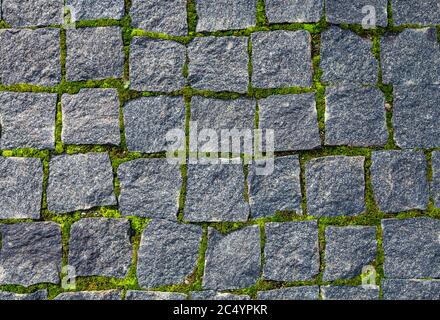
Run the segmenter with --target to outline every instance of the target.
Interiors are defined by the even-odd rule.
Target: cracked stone
[[[431,190],[432,188],[432,194],[434,202],[434,206],[437,208],[440,208],[440,151],[433,151],[432,156],[432,185]]]
[[[180,293],[168,292],[146,291],[138,291],[128,290],[126,294],[126,300],[139,300],[143,301],[156,300],[186,300],[187,296],[184,294]]]
[[[34,0],[30,1],[26,0],[1,0],[2,17],[5,22],[13,27],[49,26],[50,25],[61,25],[64,21],[64,0]]]
[[[266,291],[261,291],[257,292],[257,300],[319,300],[319,286],[302,286],[300,287],[294,287],[284,288]]]
[[[323,13],[323,0],[265,0],[266,15],[269,23],[304,23],[317,22],[320,20]]]
[[[321,292],[324,300],[379,300],[379,287],[375,286],[321,286]]]
[[[197,265],[198,255],[202,237],[202,228],[198,226],[184,224],[163,220],[153,220],[148,223],[147,227],[143,232],[140,245],[138,252],[137,273],[139,285],[144,288],[153,288],[163,286],[181,284],[185,282],[193,273]]]
[[[388,0],[326,0],[326,9],[327,21],[334,24],[361,24],[365,22],[371,22],[367,24],[372,26],[371,19],[365,19],[374,14],[376,21],[375,26],[386,27],[388,24],[387,10]]]
[[[246,295],[239,295],[227,293],[222,293],[211,290],[207,290],[205,291],[198,291],[190,292],[191,300],[251,300],[250,296]]]
[[[383,299],[386,300],[440,300],[440,280],[418,280],[388,279],[383,279],[382,282]]]
[[[428,25],[436,25],[440,24],[440,2],[437,0],[425,0],[421,1],[407,0],[392,0],[393,17],[393,21],[395,25],[413,24]]]
[[[73,11],[74,17],[76,21],[81,20],[113,19],[123,19],[125,11],[124,6],[124,0],[66,0],[66,6]]]
[[[117,204],[113,188],[113,172],[109,157],[107,153],[89,153],[85,154],[67,155],[56,156],[51,159],[49,163],[49,177],[47,195],[48,208],[50,212],[61,213],[72,212],[78,210],[85,210],[100,206],[111,206]]]
[[[47,290],[38,290],[38,291],[28,294],[20,294],[9,292],[4,292],[0,291],[0,301],[3,300],[13,300],[18,301],[23,300],[21,301],[30,300],[34,301],[39,300],[46,300],[48,299],[48,295]]]
[[[117,290],[109,290],[105,291],[91,291],[69,292],[65,292],[60,294],[53,299],[55,300],[81,300],[79,301],[86,300],[122,300],[121,295],[121,291]]]

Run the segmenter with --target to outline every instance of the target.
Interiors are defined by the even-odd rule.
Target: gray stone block
[[[203,291],[198,291],[190,292],[191,301],[192,300],[250,300],[250,296],[244,295],[239,295],[227,293],[222,293],[211,290],[207,290]]]
[[[266,15],[269,23],[303,23],[318,22],[323,14],[323,0],[265,0]]]
[[[434,151],[432,154],[432,180],[431,191],[434,202],[434,206],[437,208],[440,208],[440,151]]]
[[[171,292],[146,291],[138,291],[128,290],[125,299],[128,300],[139,300],[143,301],[156,300],[186,300],[187,298],[186,294]]]
[[[319,300],[319,286],[302,286],[300,287],[290,287],[265,291],[261,291],[257,292],[257,300]]]
[[[47,290],[39,290],[32,293],[26,294],[19,294],[10,292],[0,291],[0,301],[10,300],[15,301],[30,301],[43,300],[47,300],[48,295]]]
[[[386,300],[440,300],[440,280],[414,280],[392,279],[382,279],[382,285],[383,299]]]
[[[1,0],[1,6],[2,18],[8,24],[14,27],[48,26],[51,25],[59,25],[63,24],[64,10],[64,0],[34,0],[30,1],[26,0]]]
[[[379,300],[379,287],[375,286],[321,286],[321,293],[324,300]]]
[[[122,19],[124,15],[125,11],[124,6],[124,0],[66,0],[66,6],[70,9],[73,14],[75,21],[84,20],[109,19]]]
[[[53,299],[55,300],[75,300],[79,301],[94,300],[121,300],[121,291],[117,290],[108,290],[106,291],[91,291],[69,292],[65,292],[60,294]]]
[[[387,10],[388,0],[382,0],[326,0],[326,9],[327,21],[334,24],[362,24],[365,18],[370,14],[375,13],[376,22],[375,26],[385,27],[388,25],[387,18]]]
[[[429,25],[440,24],[440,3],[436,0],[425,0],[421,1],[407,0],[392,0],[393,20],[394,24],[398,26],[406,24],[412,24]]]

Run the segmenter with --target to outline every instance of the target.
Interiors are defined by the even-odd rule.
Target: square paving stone
[[[248,41],[248,37],[234,37],[204,37],[196,38],[188,45],[189,73],[188,78],[191,86],[195,89],[217,91],[229,91],[233,92],[246,93],[248,89],[249,78],[248,67],[249,58],[247,49]]]
[[[197,265],[199,249],[202,237],[202,228],[198,226],[184,224],[163,220],[153,220],[148,223],[147,227],[143,232],[140,245],[138,252],[137,269],[137,273],[139,285],[143,288],[153,288],[162,286],[182,284],[192,275]]]
[[[440,147],[440,85],[419,85],[417,86],[394,86],[393,124],[394,132],[394,139],[397,145],[402,148],[425,148],[427,149]]]
[[[266,15],[269,23],[304,23],[317,22],[320,20],[323,13],[323,0],[265,0]]]
[[[104,145],[108,144],[113,145],[119,145],[120,141],[119,114],[119,101],[118,94],[116,89],[81,89],[79,93],[71,95],[65,93],[62,97],[62,118],[63,122],[62,129],[62,140],[65,144],[76,145],[88,145],[97,144]]]
[[[109,290],[105,291],[91,291],[69,292],[65,292],[60,294],[53,299],[55,300],[75,300],[79,301],[92,300],[122,300],[121,296],[122,292],[119,290]]]
[[[68,29],[66,35],[67,41],[66,72],[66,77],[68,81],[101,80],[108,78],[122,78],[124,66],[124,59],[122,35],[122,31],[120,27],[99,27],[95,28],[90,28]]]
[[[187,18],[187,0],[169,0],[165,1],[161,0],[133,0],[130,11],[130,16],[132,20],[132,25],[134,28],[141,29],[151,32],[164,33],[175,36],[186,36],[188,31]]]
[[[184,65],[186,60],[186,47],[182,44],[172,41],[156,39],[152,39],[144,37],[134,37],[130,47],[130,89],[139,91],[170,92],[182,89],[187,84],[183,74]]]
[[[198,15],[197,32],[226,30],[245,29],[256,25],[257,0],[195,0],[197,15]]]
[[[2,57],[0,61],[0,75],[1,83],[5,85],[26,84],[44,86],[54,86],[61,81],[60,44],[60,31],[57,29],[38,29],[34,30],[16,29],[5,29],[0,31],[0,56]]]
[[[179,205],[180,192],[182,185],[182,178],[179,165],[168,163],[167,159],[139,159],[121,164],[118,169],[118,175],[121,190],[119,200],[119,208],[121,213],[126,216],[135,216],[173,220],[177,220]]]
[[[57,94],[37,93],[0,92],[0,99],[1,134],[0,143],[1,149],[8,150],[23,148],[46,149],[54,149],[55,141],[55,125],[57,98]]]
[[[185,294],[179,293],[169,292],[147,291],[138,291],[128,290],[126,294],[125,300],[138,300],[142,301],[157,300],[186,300],[187,296]]]
[[[43,167],[40,159],[28,158],[14,158],[0,157],[0,219],[36,219],[40,218],[40,214],[43,188]]]
[[[0,285],[12,284],[26,286],[26,287],[41,283],[49,283],[58,284],[60,279],[62,252],[61,227],[57,224],[52,222],[37,222],[33,223],[0,224],[0,233],[2,244],[0,251]]]
[[[373,43],[371,40],[362,38],[352,31],[348,30],[344,30],[337,27],[332,27],[321,34],[321,59],[320,68],[323,70],[322,81],[327,83],[334,84],[376,84],[378,80],[379,65],[372,52]]]
[[[413,24],[428,25],[440,24],[440,2],[437,0],[420,0],[416,1],[412,0],[392,0],[393,21],[395,25]]]
[[[414,280],[392,279],[383,279],[382,282],[383,299],[386,300],[440,300],[440,280]]]
[[[64,21],[64,0],[2,0],[1,5],[2,19],[8,24],[14,27],[47,26],[50,25],[61,25]]]
[[[257,300],[319,300],[319,286],[301,286],[299,287],[292,287],[277,289],[266,291],[261,291],[257,292]]]
[[[208,228],[208,246],[205,257],[205,267],[202,285],[204,289],[222,290],[237,289],[249,287],[255,284],[259,276],[261,259],[260,236],[260,231],[258,226],[251,226],[233,232],[226,235],[221,234],[213,228]]]
[[[388,25],[387,20],[387,10],[388,0],[326,0],[326,9],[327,21],[334,24],[362,24],[364,20],[368,15],[374,13],[369,9],[374,9],[376,21],[376,26],[386,27]]]
[[[206,290],[204,291],[196,291],[190,292],[191,301],[192,300],[244,300],[251,300],[250,296],[244,295],[239,295],[228,293],[222,293],[211,290]]]
[[[427,218],[412,218],[410,219],[390,219],[382,220],[384,257],[384,275],[388,278],[406,279],[425,278],[440,278],[440,243],[439,239],[440,231],[440,221],[435,219]]]
[[[70,9],[73,14],[75,21],[84,20],[109,19],[122,19],[124,15],[125,11],[124,6],[124,0],[66,0],[66,6]]]
[[[434,205],[436,208],[440,208],[440,151],[434,151],[432,154],[432,187],[431,185],[432,196],[434,201]]]
[[[188,177],[184,215],[185,220],[192,222],[234,222],[247,221],[249,214],[249,205],[245,200],[244,192],[245,180],[242,164],[188,164],[187,177]]]
[[[324,300],[379,300],[379,287],[375,286],[321,286],[321,293]]]
[[[266,238],[264,251],[265,255],[265,264],[263,270],[263,278],[266,280],[291,282],[296,281],[300,281],[313,280],[319,273],[320,258],[319,256],[318,227],[316,221],[306,221],[303,222],[269,223],[265,224]]]
[[[100,206],[111,206],[117,204],[113,187],[113,174],[110,159],[107,153],[89,153],[85,154],[67,155],[56,156],[51,159],[49,163],[49,177],[47,193],[48,210],[55,213],[66,213],[78,210],[85,210]]]
[[[386,120],[385,97],[381,90],[374,88],[350,87],[327,88],[326,93],[325,132],[325,144],[330,146],[345,145],[357,147],[383,146],[387,143],[388,137],[388,132]]]
[[[252,86],[256,88],[279,88],[299,86],[300,87],[311,87],[313,73],[311,55],[311,37],[309,32],[303,30],[299,31],[281,31],[260,32],[252,33],[251,37],[252,47],[252,64],[253,68],[252,77]]]
[[[371,176],[375,200],[380,210],[387,213],[395,213],[413,210],[426,210],[429,199],[429,195],[427,177],[427,162],[423,151],[376,151],[372,153]]]
[[[287,95],[271,96],[265,99],[259,100],[259,128],[263,130],[274,130],[275,146],[275,151],[288,151],[311,150],[315,149],[321,146],[321,141],[318,124],[315,97],[314,93],[308,93],[296,95]]]
[[[363,268],[371,265],[376,258],[377,247],[376,234],[376,227],[347,226],[349,227],[327,227],[325,231],[325,238],[326,242],[325,253],[325,269],[323,277],[323,281],[332,281],[340,279],[351,279],[363,274]]]
[[[133,152],[154,153],[166,152],[170,146],[166,138],[168,132],[175,129],[179,129],[185,132],[185,120],[186,112],[184,99],[180,96],[178,97],[159,96],[155,97],[144,97],[127,102],[123,108],[125,132],[127,146],[129,151]],[[180,147],[184,150],[184,144]]]
[[[302,200],[300,178],[300,164],[298,156],[289,156],[285,157],[279,157],[274,159],[273,172],[263,175],[258,174],[263,168],[268,166],[267,162],[263,160],[257,161],[250,167],[248,179],[250,205],[253,218],[258,218],[274,216],[276,212],[291,211],[301,214],[302,210],[301,204]]]
[[[120,278],[126,277],[131,264],[132,254],[132,245],[130,241],[131,228],[129,220],[123,219],[91,218],[85,218],[73,224],[70,231],[69,248],[69,265],[75,268],[76,276],[102,276]]]
[[[395,34],[387,34],[381,38],[381,61],[383,76],[383,82],[386,84],[403,85],[424,84],[440,84],[440,45],[437,40],[437,33],[434,27],[429,29],[406,29],[397,35]]]
[[[26,294],[20,294],[9,292],[0,291],[0,301],[4,300],[15,301],[29,301],[46,300],[48,299],[48,295],[47,290],[39,290],[32,293]]]
[[[365,157],[330,156],[311,160],[306,165],[306,185],[308,214],[317,217],[355,216],[364,213],[366,209],[365,204],[365,186],[364,167]]]

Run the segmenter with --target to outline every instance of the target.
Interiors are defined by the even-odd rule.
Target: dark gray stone
[[[20,29],[5,29],[0,31],[0,69],[0,75],[1,83],[5,85],[11,85],[24,83],[26,84],[44,86],[55,86],[61,81],[60,42],[60,30],[56,29],[38,29],[34,30]]]
[[[255,284],[259,276],[261,259],[260,236],[260,231],[258,226],[250,226],[231,233],[227,235],[223,235],[211,227],[208,230],[208,247],[206,253],[205,267],[202,285],[204,289],[223,290],[244,288],[249,287]]]
[[[440,46],[437,40],[437,33],[435,28],[428,29],[406,29],[402,32],[398,34],[388,34],[381,38],[381,61],[383,76],[383,82],[387,84],[402,85],[425,84],[440,84]]]
[[[302,286],[300,287],[291,287],[272,290],[266,291],[261,291],[257,292],[257,300],[319,300],[319,286]]]
[[[63,122],[62,129],[62,140],[65,144],[80,145],[97,144],[104,145],[108,144],[115,145],[119,145],[120,141],[119,114],[119,101],[118,94],[116,89],[81,89],[79,93],[74,95],[64,94],[62,97],[62,118]]]
[[[376,88],[348,87],[338,87],[336,88],[327,88],[326,93],[325,132],[325,144],[330,146],[345,145],[357,147],[383,146],[387,143],[388,137],[388,132],[386,120],[385,98],[383,92]]]
[[[143,232],[141,240],[140,247],[138,251],[137,274],[139,285],[143,288],[153,288],[166,285],[183,284],[193,273],[197,266],[199,249],[202,237],[202,228],[198,226],[184,224],[163,220],[153,220],[148,223],[147,227]]]
[[[174,129],[179,129],[185,132],[185,117],[186,113],[184,100],[182,96],[176,97],[159,96],[155,97],[144,97],[127,102],[123,108],[125,132],[127,146],[129,151],[133,152],[154,153],[166,152],[170,146],[171,141],[166,141],[167,133]]]
[[[374,195],[377,204],[380,210],[387,213],[395,213],[412,210],[422,210],[426,209],[429,201],[429,195],[427,177],[427,162],[423,151],[374,151],[372,154],[372,165],[370,169]]]
[[[182,89],[186,83],[183,73],[184,66],[186,59],[186,47],[182,44],[173,41],[157,39],[152,39],[144,37],[134,37],[131,44],[130,51],[130,89],[140,91],[170,92]]]
[[[320,20],[323,13],[323,0],[265,0],[266,15],[269,23],[304,23],[317,22]]]
[[[26,287],[41,283],[49,283],[58,284],[60,280],[59,276],[61,271],[62,248],[61,231],[60,225],[52,222],[37,222],[33,223],[0,224],[0,233],[2,244],[0,251],[0,285],[12,284],[26,286]]]
[[[394,130],[394,140],[398,146],[405,149],[412,148],[425,148],[427,149],[440,147],[440,107],[440,85],[420,85],[418,86],[394,86],[393,124]]]
[[[255,26],[256,24],[257,0],[224,0],[220,1],[216,0],[195,0],[196,6],[196,10],[198,15],[197,32],[242,29]]]
[[[43,167],[40,159],[28,158],[12,158],[0,157],[0,219],[40,219],[41,204],[43,189]]]
[[[84,20],[109,19],[122,19],[124,15],[125,11],[124,6],[124,0],[66,0],[66,6],[70,9],[73,14],[75,21]]]
[[[122,78],[124,69],[124,59],[122,35],[122,31],[120,27],[98,27],[94,28],[89,28],[69,29],[66,34],[67,42],[66,71],[66,77],[68,81],[102,80],[108,78]]]
[[[362,38],[352,31],[348,30],[344,30],[337,27],[332,27],[321,34],[321,59],[320,68],[323,70],[322,81],[331,84],[351,84],[355,83],[360,84],[376,84],[378,80],[379,65],[372,52],[373,43],[371,40]]]
[[[248,66],[249,58],[247,50],[248,37],[231,37],[204,37],[196,38],[190,43],[188,48],[189,70],[189,81],[191,86],[196,89],[216,91],[229,91],[242,93],[246,93],[248,89],[249,79]]]
[[[126,216],[135,216],[173,220],[177,220],[177,216],[179,205],[180,190],[182,186],[182,179],[179,166],[175,164],[168,163],[166,159],[139,159],[121,164],[118,169],[118,175],[121,191],[119,199],[119,209],[122,214]]]
[[[386,27],[388,25],[387,18],[387,10],[388,0],[326,0],[326,9],[327,21],[334,24],[362,24],[365,17],[372,13],[371,11],[363,11],[363,7],[370,6],[375,9],[376,26]]]
[[[310,161],[306,164],[306,185],[308,214],[317,217],[355,216],[364,213],[366,209],[365,204],[365,196],[364,157],[331,156],[329,157],[317,158]]]
[[[81,301],[88,300],[121,300],[121,291],[117,290],[108,290],[106,291],[88,291],[72,292],[68,292],[62,293],[55,297],[54,300],[77,300]]]
[[[383,299],[388,300],[440,300],[440,280],[412,280],[390,279],[382,279],[382,285]]]
[[[39,300],[47,300],[48,296],[47,290],[39,290],[32,293],[26,294],[19,294],[10,292],[0,291],[0,301],[3,300],[13,300],[17,301],[21,300],[25,301],[26,300],[34,300],[32,301]]]
[[[192,300],[250,300],[250,296],[244,295],[239,295],[227,293],[222,293],[211,290],[208,290],[204,291],[198,291],[190,292],[191,301]]]
[[[47,193],[48,210],[57,213],[63,213],[72,212],[78,210],[86,210],[94,207],[103,206],[111,206],[117,204],[113,188],[113,175],[112,168],[109,157],[107,153],[86,153],[88,154],[65,155],[57,156],[52,158],[49,163],[49,177]]]
[[[290,31],[278,30],[280,31],[260,32],[252,33],[251,37],[252,45],[252,64],[253,68],[252,77],[252,85],[256,88],[278,88],[299,86],[300,87],[311,87],[313,73],[311,57],[311,38],[310,33],[304,30],[296,31]]]
[[[296,95],[287,95],[271,96],[265,99],[259,100],[259,128],[263,130],[274,130],[275,144],[275,151],[289,151],[310,150],[315,149],[321,146],[321,141],[318,124],[315,97],[314,93],[308,93]]]
[[[325,269],[323,277],[323,281],[332,281],[340,279],[351,279],[361,275],[363,272],[364,267],[370,266],[376,258],[377,247],[376,234],[376,227],[347,226],[349,227],[327,227],[325,231],[325,238],[326,242],[325,251]]]
[[[133,0],[131,5],[130,14],[132,21],[132,25],[134,28],[141,29],[151,32],[164,33],[175,36],[186,36],[188,31],[187,20],[187,13],[186,9],[187,5],[187,0],[169,0],[165,1],[159,0]]]
[[[421,1],[407,0],[392,0],[393,20],[395,25],[413,24],[428,25],[440,24],[440,2],[437,0],[425,0]]]
[[[76,276],[102,276],[118,278],[122,278],[126,277],[132,260],[132,246],[130,240],[131,229],[129,220],[124,219],[92,218],[85,218],[73,224],[70,231],[69,248],[69,265],[75,268]]]
[[[60,25],[63,23],[64,9],[64,0],[31,0],[33,1],[25,0],[2,0],[1,3],[2,18],[8,24],[14,27],[46,26],[53,25]]]
[[[435,219],[427,218],[412,218],[410,219],[392,219],[382,220],[384,257],[384,275],[388,278],[406,279],[425,278],[440,278],[440,241],[439,237],[440,233],[440,221]]]
[[[285,211],[293,211],[300,214],[302,213],[302,201],[300,177],[300,164],[298,156],[288,156],[286,157],[279,157],[274,159],[274,163],[273,172],[266,175],[259,175],[260,166],[267,168],[268,164],[265,160],[256,161],[250,168],[248,178],[250,204],[252,217],[257,218],[274,216],[276,212]]]
[[[186,294],[171,292],[146,291],[136,291],[128,290],[126,296],[125,300],[139,300],[143,301],[156,300],[186,300],[187,298]]]
[[[321,286],[321,293],[324,300],[379,300],[379,287],[375,286]]]
[[[434,151],[432,154],[432,187],[431,185],[432,196],[434,201],[434,205],[436,208],[440,208],[440,151]]]
[[[300,281],[313,280],[319,273],[320,258],[319,256],[318,227],[316,221],[304,221],[300,222],[270,223],[265,224],[266,238],[264,251],[265,255],[265,264],[263,270],[263,278],[267,280],[293,282]]]
[[[0,142],[1,149],[16,149],[23,148],[46,149],[54,149],[55,141],[55,121],[57,98],[57,94],[37,93],[0,92],[1,137]]]

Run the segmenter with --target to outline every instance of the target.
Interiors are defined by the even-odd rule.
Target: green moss
[[[187,3],[187,19],[189,33],[191,36],[195,34],[198,20],[198,17],[196,9],[196,5],[195,0],[188,0]]]
[[[256,20],[257,26],[261,27],[266,26],[270,25],[269,24],[266,14],[265,4],[265,0],[258,0],[257,3],[257,7]]]

